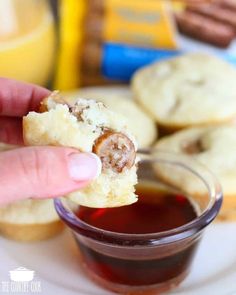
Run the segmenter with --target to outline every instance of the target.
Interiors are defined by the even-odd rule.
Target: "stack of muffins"
[[[235,220],[236,216],[236,130],[235,124],[236,112],[236,68],[222,60],[210,55],[196,53],[181,56],[173,59],[150,65],[138,71],[134,76],[132,82],[132,88],[137,101],[150,115],[157,122],[164,136],[154,146],[159,149],[186,155],[197,160],[206,166],[215,174],[222,186],[224,197],[223,205],[218,219],[225,220]],[[183,181],[182,185],[183,189],[185,185]]]
[[[131,80],[131,89],[127,87],[104,87],[86,88],[73,92],[65,93],[68,98],[78,97],[93,98],[103,102],[115,111],[125,116],[131,131],[136,137],[140,149],[152,146],[158,149],[181,154],[197,160],[215,174],[222,186],[224,195],[224,201],[218,220],[224,220],[228,221],[236,219],[236,128],[234,124],[236,117],[236,68],[218,57],[203,53],[191,53],[149,65],[137,71]],[[181,183],[182,186],[184,190],[185,183]]]
[[[149,65],[137,71],[133,77],[130,88],[125,86],[85,88],[71,92],[63,93],[69,101],[79,97],[92,98],[102,102],[112,110],[126,117],[130,131],[135,135],[140,149],[151,147],[184,155],[197,160],[211,170],[222,185],[224,196],[223,206],[217,220],[231,221],[236,219],[236,127],[235,123],[236,115],[236,68],[222,60],[211,55],[199,53],[191,53]],[[0,232],[7,237],[18,240],[35,241],[48,238],[60,232],[63,227],[54,209],[52,200],[25,200],[0,208]],[[0,144],[0,151],[16,147]],[[184,182],[179,185],[184,189],[186,184]],[[170,182],[172,176],[170,172]]]

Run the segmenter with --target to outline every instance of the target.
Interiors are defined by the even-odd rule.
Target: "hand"
[[[4,204],[16,200],[28,198],[44,198],[60,196],[85,186],[101,172],[101,164],[100,160],[95,154],[87,153],[80,153],[76,150],[71,148],[55,147],[19,147],[19,148],[3,152],[0,152],[0,204]],[[4,142],[12,144],[23,145],[22,128],[22,116],[26,115],[29,111],[37,111],[41,100],[50,94],[50,91],[41,87],[4,78],[0,78],[0,142]]]

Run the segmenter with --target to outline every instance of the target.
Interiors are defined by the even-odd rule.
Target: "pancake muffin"
[[[135,97],[141,106],[143,106],[161,127],[171,132],[187,127],[192,127],[202,125],[216,124],[223,123],[235,120],[236,116],[236,71],[235,67],[220,59],[211,55],[200,53],[191,53],[149,65],[137,71],[132,80],[132,87]]]
[[[135,137],[137,141],[139,148],[145,148],[153,144],[153,142],[157,139],[158,131],[157,125],[153,119],[133,100],[132,93],[129,87],[121,86],[108,86],[104,87],[92,87],[84,88],[77,90],[63,93],[66,99],[72,100],[78,97],[88,98],[92,98],[102,102],[113,111],[125,117],[129,129]]]
[[[59,218],[54,208],[53,200],[51,199],[38,200],[34,199],[27,199],[14,202],[10,204],[0,207],[0,233],[6,237],[14,240],[27,242],[44,240],[52,237],[60,233],[64,228],[63,224]]]
[[[78,99],[72,103],[67,102],[55,91],[52,95],[44,100],[41,105],[41,113],[31,112],[23,118],[23,124],[24,140],[27,145],[44,145],[65,146],[75,148],[82,152],[93,152],[101,159],[102,165],[102,171],[100,175],[87,186],[83,189],[68,194],[68,197],[73,201],[81,205],[98,208],[103,207],[113,207],[131,204],[137,200],[134,186],[137,182],[136,165],[137,161],[136,154],[137,146],[134,138],[128,130],[124,119],[119,115],[109,110],[103,103],[85,99]]]
[[[167,136],[158,141],[155,147],[160,150],[168,151],[187,156],[191,159],[194,159],[208,168],[216,177],[219,181],[222,187],[224,196],[223,206],[220,212],[220,218],[228,220],[233,218],[236,219],[236,151],[236,127],[232,125],[224,124],[220,126],[202,127],[189,128],[178,132],[172,135]],[[158,169],[158,175],[166,179],[178,187],[183,189],[191,195],[201,195],[202,191],[202,187],[195,180],[190,177],[186,177],[182,172],[174,173],[168,169]]]

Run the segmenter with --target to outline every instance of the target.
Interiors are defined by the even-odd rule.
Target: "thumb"
[[[95,154],[89,153],[77,153],[79,151],[71,148],[55,147],[25,147],[0,153],[0,204],[2,204],[17,200],[29,198],[44,198],[60,196],[83,187],[100,174],[101,170],[101,164],[100,160]]]

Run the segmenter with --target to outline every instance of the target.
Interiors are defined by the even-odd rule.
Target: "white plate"
[[[67,231],[54,239],[48,241],[29,244],[13,242],[2,238],[0,240],[0,275],[1,281],[10,281],[8,272],[18,267],[23,267],[35,271],[35,276],[34,280],[40,281],[42,291],[38,294],[43,295],[75,295],[109,295],[114,294],[101,288],[88,279],[81,269],[79,261],[79,252],[70,232]],[[231,295],[236,294],[236,223],[226,224],[214,224],[206,231],[196,255],[191,273],[178,289],[174,290],[169,294],[184,295]],[[13,294],[27,294],[25,293],[14,293]]]

